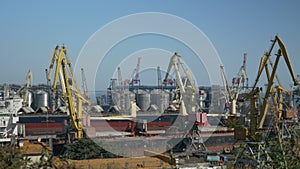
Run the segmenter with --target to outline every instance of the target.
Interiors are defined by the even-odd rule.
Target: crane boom
[[[140,67],[141,57],[138,57],[137,65],[135,69],[133,71],[131,77],[130,84],[134,85],[132,84],[138,84],[139,82],[139,75]]]
[[[72,94],[70,85],[68,81],[67,70],[66,65],[66,61],[64,60],[62,60],[63,74],[64,75],[65,87],[66,91],[65,96],[67,100],[68,105],[69,113],[70,114],[73,127],[74,128],[77,130],[77,134],[78,138],[82,138],[83,133],[82,118],[82,112],[76,112],[74,103]],[[78,100],[79,102],[77,106],[81,103],[79,98]]]
[[[292,65],[287,51],[284,44],[277,35],[273,41],[272,39],[272,44],[270,50],[262,56],[259,67],[256,79],[252,90],[245,99],[251,98],[250,122],[250,135],[255,135],[257,130],[263,128],[269,106],[270,101],[270,97],[272,97],[272,101],[277,105],[277,109],[279,112],[276,118],[281,118],[282,104],[277,101],[282,99],[282,93],[287,91],[280,85],[277,75],[277,71],[280,59],[283,55],[285,63],[287,66],[290,74],[293,80],[295,86],[299,84],[294,73]],[[260,78],[263,71],[265,71],[268,80],[267,84],[267,88],[263,97],[263,101],[261,109],[259,113],[257,111],[258,109],[256,103],[256,99],[258,95],[258,91],[256,86]],[[277,52],[274,64],[271,64],[270,59],[271,53],[277,41],[279,48]],[[275,78],[277,80],[278,86],[274,86],[275,82]],[[270,64],[270,69],[269,67]]]
[[[233,85],[230,89],[228,82],[224,68],[225,67],[221,65],[220,68],[221,73],[223,82],[223,84],[227,93],[225,96],[226,98],[227,103],[229,103],[230,107],[230,114],[235,115],[236,115],[236,105],[237,101],[241,88],[241,84],[243,79],[246,79],[246,75],[244,69],[242,68],[238,74],[238,78],[237,76],[238,82],[237,81],[238,85],[236,88]]]
[[[299,85],[299,83],[294,73],[294,72],[289,56],[286,48],[284,44],[280,38],[281,37],[277,36],[275,37],[278,42],[278,44],[279,46],[285,61],[287,65],[291,76],[293,80],[295,86]]]
[[[264,101],[263,103],[261,115],[259,119],[258,128],[262,128],[265,120],[271,93],[274,91],[273,87],[275,78],[277,77],[277,70],[280,58],[283,55],[284,59],[294,83],[294,85],[299,85],[299,83],[297,80],[292,67],[288,53],[284,44],[281,39],[277,36],[274,37],[276,38],[272,41],[271,50],[262,57],[262,60],[259,69],[258,75],[256,79],[255,84],[256,85],[258,81],[263,70],[264,69],[265,69],[268,79],[268,84],[265,96],[264,97]],[[272,71],[270,75],[270,71],[268,67],[268,62],[267,62],[270,58],[270,54],[276,42],[278,43],[279,48],[277,52],[275,61],[274,65],[271,65]],[[279,86],[281,86],[280,83]]]
[[[176,53],[179,57],[178,56],[178,61],[184,71],[185,74],[192,88],[193,89],[197,91],[198,93],[197,87],[196,87],[193,79],[192,76],[191,72],[189,70],[182,61],[181,58],[181,56],[180,56]]]
[[[58,47],[60,46],[57,45],[53,51],[51,57],[50,64],[48,72],[47,79],[49,82],[51,80],[52,72],[54,65],[56,58],[57,60],[57,55]]]
[[[62,86],[62,91],[63,97],[66,103],[67,109],[67,111],[71,118],[72,127],[76,132],[79,139],[83,137],[82,113],[82,103],[83,99],[85,101],[83,97],[81,96],[79,88],[74,77],[73,71],[71,67],[71,63],[67,55],[67,52],[64,46],[60,47],[56,46],[52,54],[47,78],[50,83],[51,79],[51,76],[54,65],[56,65],[55,70],[54,78],[53,80],[53,84],[51,88],[52,92],[55,93],[57,86],[58,79],[59,77],[61,88]],[[69,79],[73,80],[72,81],[72,85],[69,83]],[[74,87],[76,88],[72,90],[72,86],[76,86]]]
[[[244,53],[243,62],[243,68],[246,73],[246,67],[247,57],[247,53]]]
[[[229,94],[227,96],[226,94],[226,99],[229,103],[231,94],[231,89],[230,89],[226,74],[224,68],[223,64],[222,66],[221,64],[220,69],[222,78],[223,84],[225,88],[227,93]]]
[[[168,79],[170,72],[173,66],[176,74],[177,82],[180,92],[180,96],[179,103],[176,104],[180,104],[180,110],[181,114],[186,115],[189,113],[193,112],[194,106],[193,104],[195,100],[195,94],[198,93],[198,89],[195,85],[190,72],[185,66],[183,62],[181,60],[181,56],[179,55],[175,52],[173,56],[171,57],[166,74],[166,75],[164,79],[164,83],[168,81]],[[182,77],[179,70],[179,66],[181,66],[187,78],[188,79],[184,82],[182,81]]]
[[[248,128],[242,128],[237,127],[235,131],[235,137],[239,139],[240,136],[244,137],[252,142],[265,145],[264,153],[260,147],[251,147],[257,150],[252,150],[248,143],[249,149],[253,155],[254,158],[258,163],[258,167],[264,167],[263,163],[266,161],[273,162],[271,161],[280,159],[280,168],[289,168],[288,161],[288,157],[289,157],[284,144],[290,142],[290,140],[286,140],[287,142],[283,139],[288,137],[283,133],[288,133],[290,138],[291,138],[289,131],[292,127],[287,128],[284,118],[290,118],[282,116],[284,111],[289,111],[288,105],[284,110],[284,104],[283,93],[290,93],[290,91],[287,91],[281,84],[277,75],[277,71],[279,64],[280,60],[283,56],[285,63],[288,68],[289,72],[295,86],[300,85],[296,78],[287,50],[284,44],[277,35],[272,41],[270,50],[262,56],[259,67],[253,90],[243,99],[250,99],[250,125],[249,127],[250,131],[248,134]],[[265,71],[267,78],[267,87],[265,93],[262,97],[262,104],[259,108],[257,104],[257,99],[261,97],[261,89],[256,86],[258,83],[263,71]],[[268,110],[274,115],[274,121],[270,124],[272,132],[276,136],[271,136],[268,134],[261,134],[261,130],[264,126]],[[272,151],[272,153],[276,151],[275,155],[273,154],[269,156],[268,154],[269,152],[265,150],[272,149],[271,147],[275,144],[279,146],[279,150]],[[275,46],[277,43],[278,49],[275,54],[275,60],[272,64],[271,57],[271,53]],[[264,159],[260,157],[261,152],[265,154],[267,158]],[[271,107],[268,105],[270,104],[274,105]],[[258,155],[254,155],[255,151]],[[265,143],[264,142],[265,140],[269,140]],[[269,138],[264,138],[262,137],[271,137]],[[270,129],[270,126],[267,128]]]
[[[84,70],[82,67],[81,70],[82,84],[83,95],[88,101],[89,98],[87,84]]]
[[[242,80],[247,78],[246,75],[245,70],[243,69],[241,69],[241,72],[239,76],[240,76],[238,85],[237,90],[235,94],[234,99],[237,100],[240,92],[241,90],[241,86]]]
[[[138,57],[138,60],[136,68],[135,81],[137,83],[139,79],[139,75],[140,67],[141,57]]]

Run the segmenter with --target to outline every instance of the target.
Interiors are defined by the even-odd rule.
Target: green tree
[[[300,139],[300,129],[295,130],[296,126],[295,126],[289,129],[292,137],[281,138],[281,136],[277,134],[273,133],[272,137],[267,138],[262,146],[264,147],[260,155],[260,159],[253,158],[251,152],[246,148],[246,144],[235,150],[236,156],[235,164],[237,168],[242,168],[246,165],[250,165],[258,168],[259,163],[261,165],[260,168],[271,169],[275,168],[278,169],[300,169],[300,153],[299,151],[300,147],[299,143]],[[254,150],[258,150],[258,147],[253,147],[254,153],[258,153]],[[240,161],[243,164],[239,164]]]
[[[27,168],[34,169],[44,169],[53,168],[58,169],[62,168],[67,169],[76,169],[75,165],[64,159],[60,159],[56,157],[54,157],[52,153],[45,149],[43,149],[41,153],[42,153],[40,160],[36,162],[32,162],[32,160],[22,154],[19,148],[12,146],[0,146],[0,169],[23,169]]]
[[[106,157],[115,157],[117,156],[113,154],[108,152],[104,149],[99,146],[100,143],[98,144],[89,139],[81,139],[69,144],[65,145],[66,150],[66,154],[65,155],[69,158],[75,160],[80,160],[97,158]]]
[[[1,158],[0,165],[0,169],[11,169],[22,168],[26,168],[27,164],[30,160],[30,159],[24,157],[21,153],[19,149],[13,146],[0,146],[0,160]]]

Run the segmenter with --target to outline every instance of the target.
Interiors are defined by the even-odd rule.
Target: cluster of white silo
[[[160,113],[161,111],[161,113],[169,107],[170,96],[169,92],[161,90],[154,90],[152,91],[151,92],[151,105],[155,105],[158,106],[159,110]]]
[[[132,92],[128,90],[113,90],[112,89],[111,94],[112,105],[117,106],[118,109],[123,112],[128,112],[130,110],[131,106],[131,101],[134,101],[135,99],[135,94]]]
[[[168,108],[169,104],[170,97],[168,92],[161,90],[156,89],[149,92],[148,91],[140,90],[136,93],[136,98],[137,106],[143,111],[148,111],[150,108],[151,110],[152,111],[156,111],[161,113]]]
[[[148,91],[144,90],[138,90],[134,92],[132,92],[128,90],[112,90],[111,93],[112,106],[117,106],[118,110],[122,112],[127,112],[130,110],[132,101],[136,101],[136,104],[140,110],[145,112],[148,111],[162,112],[168,108],[170,100],[171,94],[170,92],[162,90],[157,89],[155,90]]]

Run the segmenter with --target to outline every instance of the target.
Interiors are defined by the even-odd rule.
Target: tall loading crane
[[[83,137],[82,113],[82,101],[88,102],[89,101],[85,100],[83,96],[81,96],[81,93],[76,81],[71,65],[71,62],[67,54],[67,51],[64,46],[58,47],[60,46],[56,46],[52,54],[47,79],[50,84],[53,68],[55,65],[55,72],[53,80],[53,84],[51,87],[52,93],[56,93],[56,92],[58,80],[59,77],[61,87],[62,89],[62,95],[67,107],[67,112],[71,119],[72,128],[76,132],[78,140],[79,139]]]
[[[242,73],[238,73],[238,78],[239,80],[236,88],[234,85],[231,87],[229,86],[225,71],[223,66],[221,65],[220,67],[223,83],[224,86],[226,91],[225,95],[226,101],[225,109],[229,109],[230,113],[230,115],[236,116],[236,105],[239,94],[241,90],[242,79],[246,79],[246,75],[244,70],[242,69],[239,71]]]
[[[281,39],[277,35],[273,41],[272,39],[272,44],[270,50],[262,56],[259,67],[257,76],[254,84],[252,89],[242,100],[250,100],[250,111],[249,116],[250,122],[249,127],[235,128],[235,138],[240,139],[245,139],[254,143],[260,148],[262,148],[262,142],[264,137],[262,133],[261,129],[263,129],[267,114],[270,109],[269,104],[272,104],[273,111],[275,122],[268,127],[272,126],[275,130],[280,148],[283,153],[283,162],[286,169],[287,167],[287,162],[285,159],[282,142],[282,137],[281,130],[279,124],[284,120],[283,112],[286,112],[283,105],[283,93],[288,91],[280,84],[279,79],[277,75],[277,70],[279,63],[280,58],[284,57],[283,58],[291,76],[295,86],[299,85],[293,70],[288,53],[284,44]],[[265,71],[267,78],[267,88],[264,95],[261,94],[262,89],[257,86],[258,83],[263,71]],[[277,43],[279,48],[277,52],[274,64],[271,61],[271,53],[276,43]],[[262,104],[258,105],[258,100],[262,95]],[[256,159],[260,165],[259,158],[259,152]],[[278,81],[275,84],[275,78]],[[253,151],[251,150],[251,151],[253,155]]]
[[[133,86],[135,84],[139,84],[140,83],[139,74],[141,61],[141,57],[138,57],[137,65],[133,72],[131,76],[130,84]]]
[[[28,105],[29,87],[30,89],[32,85],[32,72],[29,70],[26,77],[24,86],[20,88],[18,92],[23,100],[22,105],[23,107],[27,107],[31,105]]]
[[[175,71],[177,80],[177,85],[179,89],[180,93],[180,96],[178,100],[176,100],[176,104],[181,106],[180,107],[180,112],[182,115],[186,115],[189,113],[195,112],[196,110],[196,95],[199,91],[199,90],[195,85],[194,81],[190,72],[184,64],[181,59],[181,56],[179,55],[175,52],[173,56],[171,57],[169,65],[164,79],[164,83],[168,81],[168,79],[170,72],[173,66]],[[185,80],[183,82],[183,77],[180,75],[179,66],[182,67],[183,71],[186,76]]]
[[[269,51],[262,56],[258,72],[252,91],[248,93],[244,100],[250,99],[251,104],[250,117],[250,121],[249,136],[253,136],[257,134],[258,129],[262,129],[266,118],[267,113],[269,109],[270,97],[272,97],[272,100],[277,107],[278,111],[278,117],[279,121],[282,117],[282,102],[278,102],[282,97],[282,92],[286,91],[282,85],[281,85],[279,79],[277,81],[278,85],[274,87],[275,81],[275,76],[277,80],[278,79],[277,72],[278,67],[280,58],[283,57],[293,81],[295,86],[299,85],[299,82],[297,80],[292,67],[289,56],[284,44],[281,39],[277,36],[275,36],[275,39],[271,41],[273,42]],[[256,98],[258,98],[261,91],[261,88],[256,87],[258,83],[263,71],[265,71],[268,80],[267,85],[267,89],[266,89],[261,108],[258,107]],[[271,65],[271,58],[270,60],[271,53],[276,43],[278,43],[279,48],[276,55],[275,63]]]

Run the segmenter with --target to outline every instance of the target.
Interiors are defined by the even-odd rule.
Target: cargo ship
[[[127,116],[128,117],[118,116],[93,116],[87,115],[83,120],[83,125],[86,127],[91,127],[95,128],[96,132],[106,132],[110,131],[129,132],[134,132],[137,124],[144,124],[148,127],[143,131],[167,130],[173,123],[176,119],[178,115],[172,114],[174,115],[162,115],[158,116],[154,115],[143,115],[135,117],[135,118]],[[70,122],[70,117],[66,114],[55,114],[51,113],[43,114],[38,114],[20,114],[19,117],[18,123],[25,125],[25,130],[26,136],[31,136],[53,134],[62,134],[62,129],[65,124]]]
[[[188,120],[192,121],[194,119],[191,117],[182,117],[177,114],[163,114],[159,115],[155,114],[150,114],[142,113],[144,114],[139,114],[135,117],[125,116],[94,116],[86,115],[82,122],[85,127],[93,127],[96,132],[127,132],[137,134],[156,134],[162,134],[171,129],[175,131],[180,130],[183,124]],[[49,113],[45,114],[20,114],[18,123],[25,125],[25,130],[26,136],[46,135],[49,134],[53,135],[62,133],[62,129],[65,124],[69,124],[71,118],[66,114],[58,114]]]
[[[70,117],[67,115],[58,115],[48,114],[50,115],[44,114],[32,114],[28,115],[19,115],[19,122],[17,123],[24,124],[25,126],[25,132],[26,136],[30,136],[47,135],[54,135],[61,134],[62,132],[63,127],[65,123],[70,121]]]

